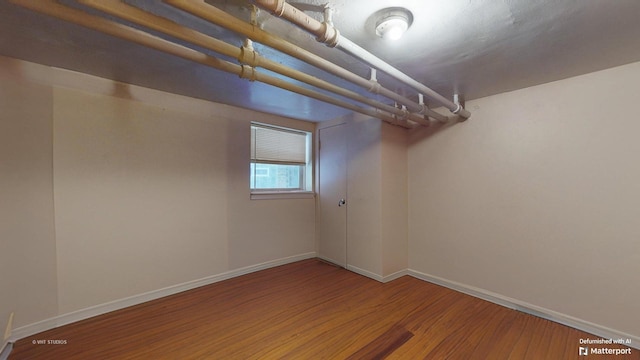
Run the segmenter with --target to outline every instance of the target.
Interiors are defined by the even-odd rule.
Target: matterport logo
[[[579,356],[598,355],[612,355],[616,356],[621,355],[631,355],[632,348],[621,348],[599,347],[596,345],[622,345],[622,346],[631,344],[631,339],[615,339],[617,340],[609,339],[580,339]],[[583,345],[592,345],[590,346],[581,346]]]

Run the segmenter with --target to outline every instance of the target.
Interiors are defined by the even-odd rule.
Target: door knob
[[[340,207],[346,204],[346,202],[344,198],[343,198],[339,200],[338,205]]]

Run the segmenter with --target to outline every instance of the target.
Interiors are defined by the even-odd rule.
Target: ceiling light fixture
[[[389,8],[378,12],[379,16],[375,28],[376,34],[386,40],[399,40],[402,36],[408,29],[412,23],[413,17],[410,11],[404,8],[399,8]]]

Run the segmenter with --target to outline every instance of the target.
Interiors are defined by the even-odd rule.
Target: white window
[[[306,192],[311,191],[312,168],[310,155],[311,143],[311,133],[297,130],[278,127],[255,123],[251,123],[251,152],[250,175],[250,186],[252,193],[291,192]]]

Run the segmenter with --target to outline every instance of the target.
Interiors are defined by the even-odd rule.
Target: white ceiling
[[[640,0],[333,0],[296,0],[291,3],[307,10],[329,2],[336,10],[333,22],[343,35],[431,88],[448,97],[457,91],[468,100],[578,75],[640,60]],[[73,70],[152,88],[310,121],[323,121],[342,115],[348,111],[262,84],[255,83],[106,35],[23,9],[0,0],[0,54],[39,63]],[[263,11],[258,18],[264,28],[368,78],[369,68],[337,50],[318,44],[311,36]],[[413,12],[413,25],[401,40],[391,44],[375,36],[370,15],[389,6],[402,6]],[[157,1],[127,0],[126,2],[237,45],[241,44],[242,38]],[[271,49],[259,45],[255,48],[265,56],[360,92],[365,91]],[[249,19],[248,0],[212,0],[208,2],[245,20]],[[416,93],[381,75],[380,83],[414,98]],[[65,5],[78,6],[73,0],[62,0]],[[308,13],[321,20],[320,13]]]

